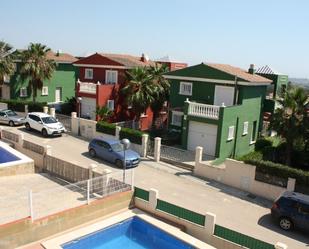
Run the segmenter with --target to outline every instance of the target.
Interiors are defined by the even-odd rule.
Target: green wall
[[[55,102],[55,91],[57,87],[62,87],[62,101],[75,96],[75,86],[78,76],[78,69],[71,64],[59,63],[51,79],[44,81],[44,86],[48,86],[48,96],[41,96],[41,90],[38,90],[36,100],[38,102]],[[18,63],[16,73],[11,77],[10,84],[11,99],[22,100],[32,100],[32,94],[30,89],[28,89],[28,97],[20,97],[20,88],[29,86],[27,80],[22,81],[18,73],[21,66]]]

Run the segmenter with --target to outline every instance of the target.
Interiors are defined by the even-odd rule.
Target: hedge
[[[256,140],[255,146],[255,150],[258,151],[262,150],[266,147],[272,146],[272,141],[269,140],[264,138],[260,138]]]
[[[0,102],[9,104],[8,105],[8,108],[14,110],[14,111],[23,112],[25,111],[25,105],[28,105],[28,111],[31,112],[42,112],[44,106],[48,106],[46,102],[35,102],[35,103],[31,101],[12,100],[2,100],[1,98]]]
[[[282,164],[274,163],[270,161],[266,161],[254,159],[247,158],[243,161],[248,164],[254,165],[256,166],[258,171],[262,173],[285,178],[295,178],[298,185],[299,184],[300,185],[309,187],[309,171],[305,171],[298,169],[292,168],[288,166]]]
[[[130,140],[130,142],[137,144],[142,144],[142,136],[144,133],[138,130],[136,130],[128,128],[121,128],[119,136],[120,136],[120,139],[126,138]]]
[[[115,136],[116,126],[115,124],[108,123],[103,121],[99,121],[98,123],[97,121],[96,127],[96,131]]]

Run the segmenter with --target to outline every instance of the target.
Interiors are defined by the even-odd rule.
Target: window
[[[108,100],[107,103],[107,108],[112,111],[114,110],[114,100]]]
[[[248,130],[249,122],[247,121],[243,123],[243,135],[247,135],[248,134]]]
[[[0,112],[0,117],[5,117],[7,115],[3,112]]]
[[[180,87],[179,94],[183,95],[187,95],[191,96],[192,94],[192,83],[188,82],[180,82]]]
[[[299,213],[306,215],[308,215],[309,217],[309,205],[303,204],[298,204],[300,205],[298,211],[299,209]]]
[[[234,137],[235,127],[233,126],[229,126],[228,131],[228,136],[227,140],[229,141],[234,139]]]
[[[253,124],[251,138],[251,143],[254,143],[256,139],[256,135],[257,125],[257,121],[254,121]]]
[[[183,112],[179,112],[173,111],[172,114],[172,120],[171,124],[177,126],[181,126],[182,124],[182,122]]]
[[[20,97],[27,97],[27,88],[25,87],[21,87],[20,90]]]
[[[43,96],[47,96],[48,94],[48,86],[43,86],[42,88],[41,95]]]
[[[109,84],[116,84],[118,80],[118,71],[107,70],[106,73],[106,83]]]
[[[86,68],[85,71],[85,79],[93,79],[93,69]]]

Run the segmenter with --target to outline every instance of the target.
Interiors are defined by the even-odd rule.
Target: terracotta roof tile
[[[119,54],[114,54],[100,53],[100,55],[101,55],[119,63],[127,67],[138,67],[149,66],[154,64],[154,62],[149,60],[144,62],[142,60],[141,62],[141,57],[129,55]]]
[[[47,58],[51,60],[53,60],[57,62],[63,62],[70,63],[74,62],[78,60],[77,58],[67,53],[59,53],[59,54],[52,52],[54,51],[49,51],[47,54]]]
[[[205,65],[235,76],[242,79],[246,81],[252,82],[263,83],[271,83],[272,81],[266,78],[256,74],[252,74],[247,72],[247,71],[240,68],[236,67],[226,64],[207,63],[205,63],[205,64]]]

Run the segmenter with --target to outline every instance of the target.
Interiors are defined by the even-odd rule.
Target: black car
[[[294,228],[297,228],[309,231],[309,196],[299,193],[286,191],[275,201],[271,209],[271,213],[272,217],[276,220],[281,228],[285,230],[290,230]]]

